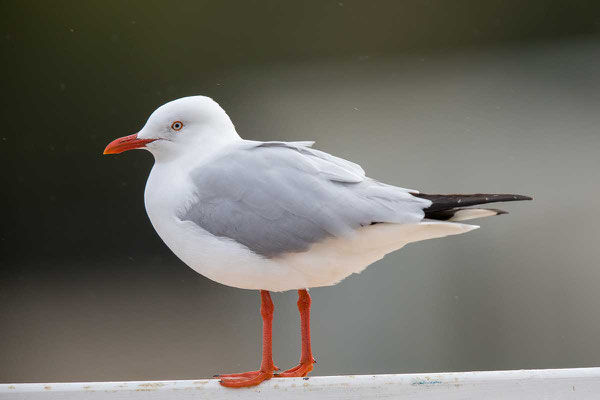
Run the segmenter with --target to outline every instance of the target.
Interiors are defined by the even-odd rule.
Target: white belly
[[[246,289],[261,289],[273,291],[280,291],[308,287],[309,283],[305,274],[278,262],[266,259],[252,252],[244,246],[234,241],[224,238],[214,236],[200,228],[191,221],[181,221],[175,217],[170,221],[153,223],[158,233],[170,249],[184,262],[192,269],[210,279],[225,285]]]
[[[254,253],[244,246],[229,239],[216,237],[188,221],[182,221],[174,216],[172,220],[152,222],[161,237],[172,251],[191,268],[210,279],[225,285],[246,289],[260,289],[272,291],[280,291],[334,285],[353,273],[359,273],[372,263],[410,242],[466,232],[477,227],[471,225],[437,222],[426,222],[412,225],[378,224],[362,228],[351,238],[331,238],[312,246],[307,252],[291,253],[272,259],[266,259]]]

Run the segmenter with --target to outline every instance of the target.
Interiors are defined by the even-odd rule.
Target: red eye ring
[[[172,123],[171,128],[172,129],[176,131],[178,131],[182,129],[183,127],[183,123],[180,121],[176,121]]]

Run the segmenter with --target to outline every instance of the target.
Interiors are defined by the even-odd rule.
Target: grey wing
[[[191,172],[191,178],[195,187],[194,201],[178,215],[182,220],[191,221],[214,235],[231,239],[244,245],[254,252],[268,258],[291,252],[305,251],[313,244],[331,236],[347,235],[359,227],[381,222],[400,223],[414,223],[422,220],[424,214],[422,210],[430,205],[430,201],[412,196],[409,190],[384,184],[365,177],[364,171],[356,164],[308,147],[306,142],[250,142],[245,146],[237,148]]]

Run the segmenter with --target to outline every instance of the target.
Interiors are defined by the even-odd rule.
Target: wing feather
[[[331,236],[351,235],[356,228],[378,222],[413,223],[421,221],[424,214],[422,210],[431,204],[429,200],[413,197],[410,190],[383,184],[366,177],[364,171],[359,165],[308,147],[313,142],[245,142],[244,146],[234,148],[207,164],[193,170],[190,177],[194,185],[194,201],[179,215],[182,220],[191,221],[212,234],[237,241],[256,253],[266,257],[275,257],[284,253],[305,251],[313,244]]]

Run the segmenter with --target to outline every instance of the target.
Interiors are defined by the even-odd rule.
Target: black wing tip
[[[445,197],[462,198],[460,197],[469,198],[482,198],[488,201],[494,200],[501,201],[512,201],[533,200],[533,197],[524,195],[514,194],[502,194],[478,193],[473,194],[446,194],[448,195],[438,194],[431,195],[423,194],[426,196]]]
[[[458,207],[466,207],[479,205],[488,203],[533,200],[533,197],[516,194],[495,194],[487,193],[465,194],[448,194],[444,195],[440,194],[413,193],[414,196],[430,200],[432,203],[425,211],[433,212],[447,210]]]
[[[517,194],[512,194],[504,193],[506,194],[490,193],[483,193],[461,194],[431,194],[419,192],[410,193],[418,197],[428,198],[431,197],[439,197],[441,198],[446,197],[457,198],[461,197],[466,198],[479,198],[483,197],[494,198],[504,198],[518,200],[533,200],[534,198],[530,196]]]
[[[522,195],[513,195],[514,199],[514,200],[519,201],[525,200],[529,201],[530,200],[534,200],[534,198],[530,196]]]
[[[499,200],[500,202],[511,201],[531,201],[535,199],[531,196],[515,194],[499,194],[501,195],[496,195],[503,200]]]

